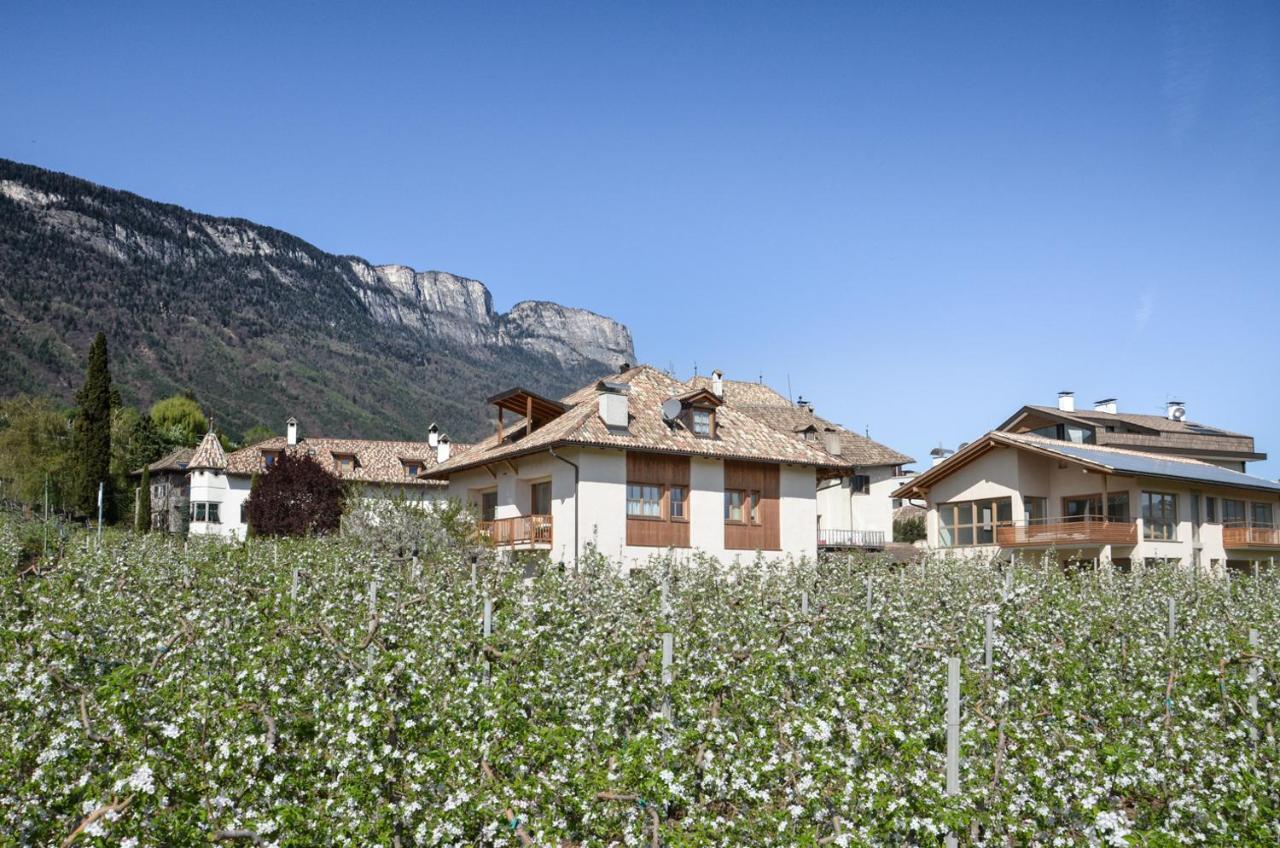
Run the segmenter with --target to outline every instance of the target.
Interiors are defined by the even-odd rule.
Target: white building
[[[190,481],[190,535],[219,536],[229,540],[243,539],[248,531],[245,508],[254,474],[268,474],[273,464],[285,453],[310,456],[340,479],[357,487],[363,500],[394,499],[424,503],[444,497],[445,484],[424,478],[422,474],[449,458],[453,445],[432,423],[425,442],[389,441],[301,437],[296,419],[288,419],[285,436],[274,437],[226,455],[213,432],[206,435],[187,465]]]
[[[656,554],[701,552],[728,562],[761,554],[770,559],[815,557],[818,549],[818,488],[822,481],[851,475],[851,464],[780,425],[770,426],[732,402],[732,386],[721,379],[683,383],[650,366],[637,366],[585,387],[558,402],[517,387],[488,399],[497,409],[496,434],[427,473],[430,477],[447,481],[449,495],[475,507],[482,519],[482,531],[499,547],[546,549],[555,561],[572,562],[591,546],[625,566],[643,565]],[[508,423],[505,413],[514,413],[518,420]]]
[[[894,495],[926,502],[928,545],[994,557],[1025,550],[1040,555],[1052,549],[1060,560],[1110,560],[1124,567],[1138,561],[1171,559],[1219,573],[1224,568],[1251,569],[1255,563],[1271,563],[1280,550],[1276,520],[1280,505],[1280,483],[1245,473],[1246,462],[1266,457],[1254,451],[1253,438],[1186,421],[1182,404],[1171,405],[1167,417],[1117,413],[1114,400],[1100,401],[1090,413],[1077,412],[1071,394],[1064,392],[1058,407],[1025,407],[1003,424],[907,482]]]

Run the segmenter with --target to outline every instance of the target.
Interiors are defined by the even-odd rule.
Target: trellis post
[[[1175,638],[1176,624],[1176,600],[1173,598],[1168,598],[1168,605],[1167,639],[1171,642]]]
[[[1251,741],[1256,744],[1258,740],[1259,734],[1254,718],[1257,712],[1258,706],[1257,684],[1261,676],[1261,661],[1258,657],[1259,632],[1254,628],[1249,629],[1249,640],[1250,652],[1253,656],[1250,662],[1250,668],[1247,679],[1250,691],[1248,699],[1249,717],[1249,733]]]
[[[664,694],[662,712],[663,718],[669,722],[672,717],[672,711],[670,695],[670,688],[673,678],[672,670],[674,649],[674,634],[669,631],[662,633],[662,675],[661,680],[664,690]]]
[[[988,673],[993,672],[993,643],[994,615],[988,611],[985,618],[985,630],[984,651],[985,667]]]
[[[482,633],[486,646],[492,633],[492,623],[493,603],[491,598],[486,595],[483,600],[482,623]],[[487,658],[484,662],[484,668],[485,682],[488,683],[491,678],[491,665]]]
[[[946,796],[951,797],[958,795],[960,790],[959,772],[960,724],[960,658],[951,656],[948,661],[946,707]],[[958,842],[955,833],[949,833],[946,838],[946,848],[956,848]]]
[[[807,617],[809,614],[809,598],[807,590],[801,590],[801,615]]]

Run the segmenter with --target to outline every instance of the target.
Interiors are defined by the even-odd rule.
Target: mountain
[[[107,332],[114,378],[126,401],[143,405],[186,388],[194,391],[219,428],[237,435],[256,423],[279,429],[291,414],[312,434],[422,439],[433,420],[457,440],[473,439],[489,429],[483,398],[516,384],[556,397],[635,358],[631,336],[623,324],[587,311],[540,301],[523,301],[504,314],[494,310],[490,293],[481,282],[438,271],[419,272],[402,265],[377,266],[357,257],[331,255],[290,234],[248,221],[204,215],[24,164],[0,158],[0,396],[44,392],[69,402],[83,375],[83,357],[95,332]]]

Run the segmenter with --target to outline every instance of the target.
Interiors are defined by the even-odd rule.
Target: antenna
[[[789,373],[788,372],[787,377],[788,399],[789,403],[793,403],[792,394],[791,382]]]

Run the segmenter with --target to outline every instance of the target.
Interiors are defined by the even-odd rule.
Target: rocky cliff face
[[[635,358],[629,331],[617,321],[583,310],[540,301],[524,301],[505,314],[494,311],[491,294],[481,282],[439,271],[419,271],[400,265],[375,266],[360,258],[333,256],[287,233],[239,219],[214,218],[0,158],[0,335],[5,341],[0,369],[0,396],[17,391],[52,392],[67,400],[80,379],[84,349],[99,328],[108,333],[114,371],[128,399],[144,403],[184,387],[193,389],[218,420],[234,431],[260,422],[274,427],[291,414],[309,420],[312,433],[421,438],[429,421],[437,420],[462,439],[485,431],[483,397],[516,383],[556,397]]]

